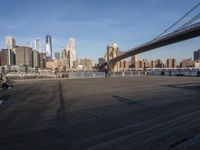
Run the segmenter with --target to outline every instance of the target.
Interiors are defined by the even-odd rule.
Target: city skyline
[[[134,2],[127,0],[124,2],[110,0],[109,2],[88,1],[87,5],[81,0],[65,2],[61,0],[60,3],[54,1],[50,1],[47,3],[38,1],[30,2],[30,4],[25,1],[21,0],[22,6],[17,5],[19,7],[24,7],[25,11],[32,8],[37,4],[38,8],[38,12],[27,12],[27,14],[22,12],[17,12],[17,9],[13,9],[15,4],[8,1],[3,1],[0,7],[0,11],[4,11],[8,4],[12,9],[7,14],[1,13],[0,17],[2,18],[0,22],[2,28],[0,36],[0,48],[5,48],[4,37],[8,35],[12,35],[16,39],[16,43],[20,43],[17,45],[24,45],[24,42],[29,41],[33,41],[37,36],[40,40],[40,45],[45,53],[45,36],[48,32],[52,36],[53,52],[60,52],[62,46],[63,48],[69,37],[74,37],[77,42],[77,54],[79,58],[89,57],[95,59],[103,56],[106,51],[107,44],[118,43],[120,50],[127,50],[150,40],[159,34],[176,21],[195,5],[197,4],[198,0],[186,1],[187,0],[181,1],[182,5],[179,5],[180,1],[176,0],[172,1],[157,0],[154,2],[149,3],[144,1],[138,2]],[[146,59],[160,59],[165,60],[170,57],[175,57],[179,61],[185,58],[193,58],[193,52],[200,48],[199,38],[194,39],[161,48],[139,55],[139,58]],[[49,14],[44,14],[45,11],[44,4],[53,9]],[[31,15],[31,19],[27,17]],[[26,32],[22,31],[23,28]]]

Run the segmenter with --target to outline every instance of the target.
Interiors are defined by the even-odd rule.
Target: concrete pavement
[[[200,78],[180,77],[168,77],[139,76],[135,77],[113,78],[63,80],[45,80],[16,82],[14,88],[3,93],[5,100],[3,104],[0,108],[0,150],[45,150],[90,149],[94,150],[99,149],[105,150],[116,149],[170,149],[174,150],[179,149],[200,149]]]

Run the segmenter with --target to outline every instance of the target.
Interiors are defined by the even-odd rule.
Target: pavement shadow
[[[112,97],[121,102],[128,105],[137,104],[139,103],[137,102],[136,102],[130,99],[124,97],[116,96],[112,96]]]
[[[60,105],[57,111],[56,118],[56,119],[60,121],[64,121],[65,117],[65,104],[63,94],[61,81],[59,79],[58,85],[60,100]]]
[[[68,132],[69,132],[67,126],[66,127],[67,123],[66,112],[64,96],[63,95],[62,84],[60,79],[58,83],[58,87],[59,93],[60,101],[59,105],[60,104],[57,110],[56,119],[56,123],[57,125],[53,127],[53,130],[56,135],[59,139],[62,139],[59,144],[63,149],[71,149],[70,139]]]
[[[189,83],[187,84],[178,84],[164,85],[165,86],[172,88],[176,88],[188,90],[197,91],[200,93],[200,84],[198,83]]]

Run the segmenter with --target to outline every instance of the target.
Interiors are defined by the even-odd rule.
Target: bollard
[[[82,78],[84,78],[84,72],[82,72]]]

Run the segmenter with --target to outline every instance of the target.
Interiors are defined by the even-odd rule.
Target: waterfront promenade
[[[5,91],[0,91],[1,96],[3,96],[4,101],[0,108],[0,150],[66,150],[70,149],[74,150],[85,149],[95,150],[100,149],[104,150],[119,149],[127,150],[129,149],[178,150],[195,150],[200,148],[200,78],[196,77],[139,76],[133,77],[106,78],[90,79],[74,79],[70,80],[66,79],[38,80],[17,81],[12,89]]]

